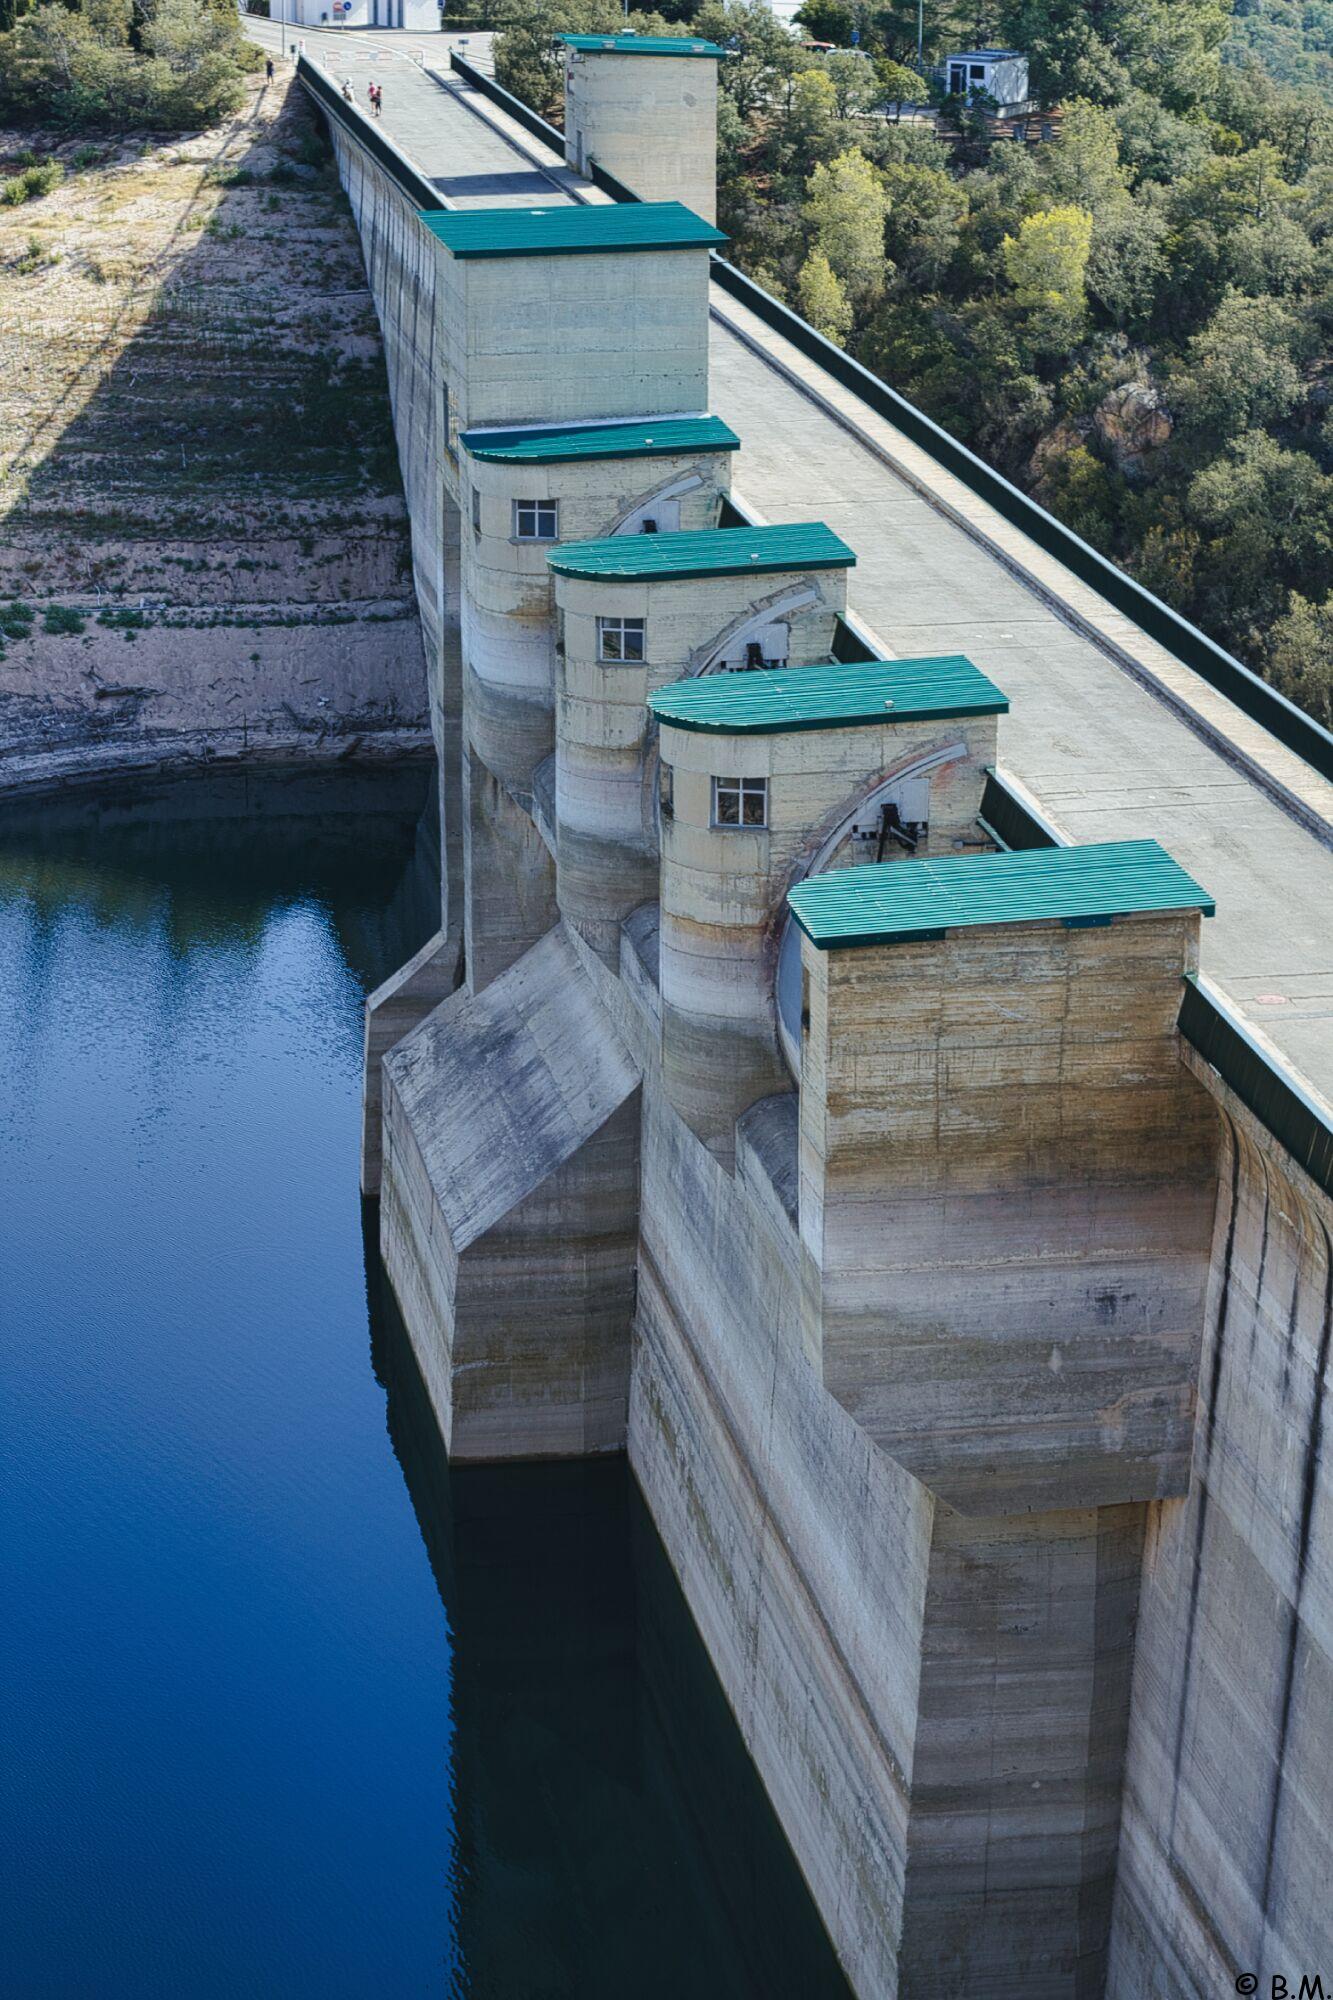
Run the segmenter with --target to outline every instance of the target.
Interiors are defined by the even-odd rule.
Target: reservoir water
[[[18,2000],[394,2000],[464,1993],[510,2000],[843,1995],[846,1989],[623,1463],[449,1471],[378,1264],[356,1177],[362,998],[433,930],[438,888],[425,769],[395,773],[203,778],[10,808],[0,814],[0,1539],[4,1689],[0,1744],[0,1990]]]

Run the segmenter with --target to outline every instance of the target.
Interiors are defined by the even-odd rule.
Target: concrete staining
[[[1011,700],[1009,715],[851,719],[837,729],[715,736],[649,720],[648,695],[675,677],[775,660],[816,673],[845,572],[692,581],[558,577],[504,518],[518,500],[555,499],[560,542],[641,528],[648,471],[630,459],[528,469],[467,462],[446,411],[468,412],[474,367],[497,426],[625,415],[628,384],[536,351],[505,373],[503,324],[437,325],[456,276],[353,136],[337,139],[386,336],[408,489],[436,643],[431,662],[456,895],[438,944],[387,993],[384,1074],[383,1248],[442,1427],[457,1452],[496,1457],[626,1448],[730,1701],[852,1983],[864,1995],[1204,2000],[1250,1969],[1267,1978],[1331,1969],[1333,1536],[1324,1401],[1333,1324],[1330,1203],[1177,1035],[1182,974],[1201,962],[1318,1093],[1331,1082],[1328,786],[736,306],[715,300],[710,358],[693,267],[676,296],[644,288],[661,396],[637,417],[716,413],[742,436],[741,453],[692,459],[677,529],[706,527],[731,478],[750,509],[782,522],[824,518],[858,553],[850,594],[893,655],[967,655]],[[789,1028],[773,1008],[791,884],[884,847],[895,868],[989,844],[976,816],[997,753],[1076,840],[1157,838],[1217,902],[1217,918],[1143,908],[1087,930],[1039,920],[843,951],[802,942]],[[596,194],[474,94],[400,66],[386,89],[386,124],[453,199]],[[667,323],[690,404],[667,401]],[[574,295],[578,258],[539,279]],[[437,1001],[464,935],[463,985]]]

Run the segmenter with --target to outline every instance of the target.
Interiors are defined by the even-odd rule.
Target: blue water
[[[623,1464],[449,1473],[376,1260],[356,1188],[362,997],[435,927],[426,772],[394,776],[202,780],[0,815],[0,1392],[4,1708],[0,1752],[0,1990],[31,2000],[189,2000],[361,1996],[815,1995],[845,1991]]]

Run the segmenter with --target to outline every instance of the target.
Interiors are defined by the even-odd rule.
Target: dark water
[[[449,1473],[394,1311],[366,1254],[356,1183],[361,998],[429,932],[437,901],[425,774],[210,780],[0,815],[0,1413],[4,1695],[0,1748],[0,1991],[30,2000],[241,2000],[241,1996],[551,1996],[840,1994],[846,1989],[746,1759],[645,1512],[620,1464]]]

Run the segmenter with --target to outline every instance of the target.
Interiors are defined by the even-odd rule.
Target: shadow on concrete
[[[458,1837],[459,1931],[469,1992],[534,2000],[681,2000],[771,2000],[777,1994],[845,2000],[848,1989],[760,1784],[625,1459],[450,1468],[410,1345],[377,1256],[377,1209],[366,1206],[366,1239],[373,1364],[388,1393],[388,1423],[448,1618],[454,1647],[455,1787]]]
[[[432,185],[449,201],[504,202],[510,200],[528,199],[549,205],[558,191],[549,176],[535,170],[509,173],[474,174],[433,178]]]

